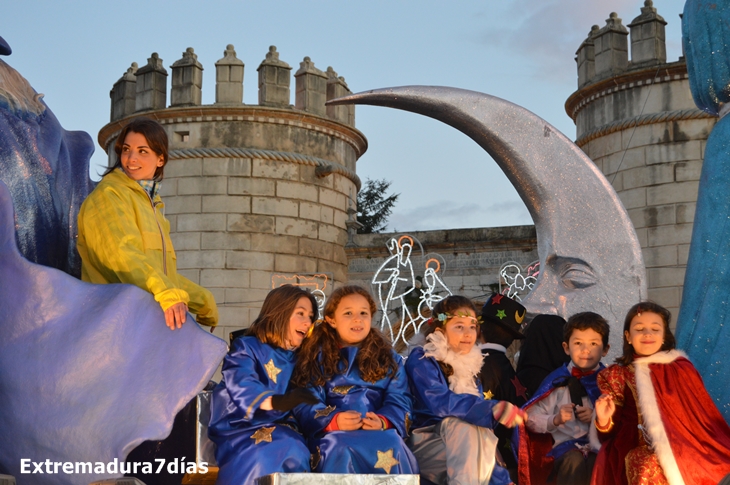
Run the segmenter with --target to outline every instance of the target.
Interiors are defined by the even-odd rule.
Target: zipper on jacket
[[[159,222],[156,216],[156,207],[154,202],[149,194],[145,189],[144,191],[148,198],[151,204],[153,211],[155,221],[156,221],[161,238],[162,242],[163,262],[163,271],[165,275],[167,275],[166,252],[166,244],[164,239],[164,235]]]

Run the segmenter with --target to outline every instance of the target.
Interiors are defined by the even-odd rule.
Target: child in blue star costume
[[[531,485],[550,482],[559,485],[589,485],[597,451],[600,447],[596,435],[592,441],[588,434],[593,428],[591,423],[595,401],[600,395],[596,380],[598,372],[605,367],[599,362],[608,352],[609,325],[604,318],[594,312],[582,312],[570,317],[564,327],[563,348],[572,361],[547,375],[533,397],[524,407],[530,416],[524,427],[520,425],[518,455],[520,484]]]
[[[343,286],[334,291],[325,305],[325,321],[316,327],[311,338],[302,347],[292,382],[299,386],[309,385],[318,399],[318,404],[299,406],[293,411],[309,441],[313,457],[312,466],[314,471],[325,473],[392,474],[418,474],[417,462],[403,440],[407,435],[411,409],[411,402],[406,375],[401,359],[376,329],[371,328],[371,319],[376,309],[374,301],[366,290],[357,286]]]
[[[484,359],[478,347],[479,327],[473,303],[466,297],[451,295],[435,305],[426,333],[427,344],[413,349],[405,365],[415,400],[414,411],[414,429],[408,443],[420,463],[422,483],[501,485],[513,483],[508,472],[503,466],[497,450],[497,439],[492,430],[499,423],[511,428],[525,419],[521,409],[508,402],[486,399],[478,375]]]
[[[211,403],[211,417],[208,431],[210,439],[217,445],[216,458],[219,466],[218,483],[228,485],[241,485],[253,483],[256,478],[278,472],[298,473],[310,471],[310,453],[301,434],[293,426],[290,410],[303,402],[317,402],[311,394],[302,388],[287,392],[296,357],[294,352],[306,338],[312,327],[317,304],[312,294],[298,287],[285,285],[271,291],[267,296],[258,317],[251,326],[247,336],[236,339],[223,364],[222,372],[223,378],[213,392]]]

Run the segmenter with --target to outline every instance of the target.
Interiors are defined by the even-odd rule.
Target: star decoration
[[[489,400],[493,399],[494,395],[491,390],[487,390],[489,391],[483,392],[484,398],[485,400]]]
[[[347,386],[337,386],[332,389],[333,392],[340,395],[346,395],[354,386],[355,385],[351,385]]]
[[[412,423],[411,416],[410,418],[410,413],[406,413],[405,418],[405,426],[406,434],[410,434],[410,430]]]
[[[516,392],[516,395],[521,397],[526,400],[528,399],[526,393],[527,389],[526,387],[522,385],[517,376],[515,376],[511,381],[511,382],[515,388]]]
[[[252,434],[250,438],[255,440],[256,445],[263,441],[268,442],[272,442],[272,434],[275,429],[275,425],[271,427],[265,427],[259,428],[256,432]]]
[[[500,309],[500,310],[497,311],[496,316],[498,318],[501,320],[506,317],[505,311]]]
[[[269,359],[271,360],[264,366],[268,375],[268,376],[276,385],[277,381],[277,377],[281,370],[274,365],[273,359]]]
[[[378,460],[374,466],[374,468],[379,468],[383,469],[386,473],[390,474],[391,469],[395,466],[401,463],[393,457],[393,448],[385,452],[377,451]]]
[[[326,417],[330,415],[336,408],[336,407],[331,405],[319,410],[315,413],[315,419],[321,417]]]
[[[501,300],[503,297],[503,295],[499,294],[492,296],[492,305],[499,304],[501,304]]]

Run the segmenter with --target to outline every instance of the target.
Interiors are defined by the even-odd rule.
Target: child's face
[[[575,329],[570,336],[568,343],[563,342],[563,347],[566,354],[569,355],[574,366],[583,371],[593,370],[599,363],[602,357],[606,357],[608,350],[608,346],[604,347],[603,340],[601,334],[590,328],[583,330]]]
[[[476,343],[477,331],[477,322],[475,312],[468,308],[460,308],[455,313],[456,316],[448,320],[443,328],[444,333],[449,347],[454,351],[460,354],[465,354],[469,353]]]
[[[294,310],[289,320],[289,325],[287,337],[287,343],[290,348],[298,348],[306,337],[313,323],[314,315],[311,301],[308,297],[302,296],[298,301]]]
[[[659,351],[664,342],[664,323],[661,316],[652,312],[643,312],[633,317],[628,331],[625,332],[625,336],[638,356],[649,356]]]
[[[342,298],[334,313],[334,318],[327,317],[328,324],[335,328],[342,344],[347,345],[356,345],[363,341],[369,333],[371,328],[371,318],[372,318],[369,301],[363,296],[358,294],[352,294]]]

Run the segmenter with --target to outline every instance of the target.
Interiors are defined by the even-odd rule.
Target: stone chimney
[[[667,22],[657,13],[657,9],[653,7],[653,0],[645,0],[643,9],[641,7],[641,14],[637,17],[629,24],[631,40],[631,61],[633,66],[640,65],[656,65],[666,63],[666,52],[665,29]]]
[[[138,69],[137,63],[133,62],[126,72],[114,85],[110,92],[111,104],[111,117],[110,121],[115,121],[125,117],[134,113],[136,100],[136,73]]]
[[[328,101],[351,94],[351,93],[343,77],[339,77],[330,65],[327,69],[326,101]],[[354,126],[354,105],[340,105],[338,106],[326,106],[326,113],[328,117],[336,121]]]
[[[295,108],[322,116],[326,115],[325,103],[327,94],[327,75],[322,71],[316,68],[309,57],[305,57],[300,64],[300,68],[294,76],[296,79],[296,89]]]
[[[197,57],[192,47],[188,47],[182,54],[183,57],[171,65],[172,75],[172,84],[170,106],[199,106],[202,102],[202,75],[203,69],[202,65],[198,62]]]
[[[595,59],[595,72],[597,78],[604,78],[624,72],[628,66],[628,32],[615,12],[612,12],[607,20],[606,25],[593,35]]]
[[[291,106],[290,87],[291,68],[287,63],[280,60],[275,46],[270,46],[269,50],[264,61],[259,66],[257,70],[259,74],[259,105],[263,106],[282,107],[287,107]]]
[[[138,69],[136,73],[136,93],[135,112],[159,109],[164,109],[166,106],[166,88],[167,72],[163,66],[158,54],[155,51],[148,60],[148,64]]]
[[[215,63],[216,71],[216,93],[215,104],[239,105],[243,103],[243,89],[244,63],[236,57],[236,52],[232,44],[228,44],[224,53],[224,57]]]

